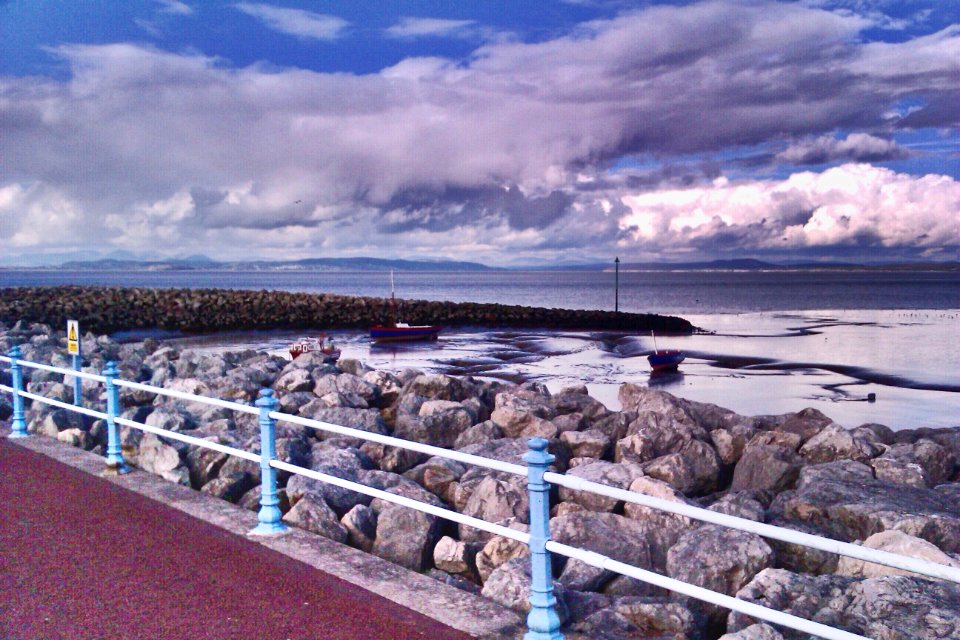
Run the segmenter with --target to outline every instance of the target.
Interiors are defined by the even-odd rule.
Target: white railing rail
[[[531,452],[524,457],[528,465],[519,465],[275,411],[276,402],[270,390],[262,391],[256,407],[120,379],[114,365],[110,362],[103,376],[24,360],[12,354],[0,358],[16,372],[20,366],[81,378],[107,386],[107,413],[26,392],[20,375],[14,374],[13,386],[0,385],[0,390],[14,395],[14,436],[26,434],[24,420],[22,402],[27,399],[107,421],[113,439],[117,424],[260,463],[262,476],[261,523],[270,525],[270,532],[283,531],[276,502],[275,472],[279,470],[311,478],[530,545],[534,564],[531,613],[528,622],[533,638],[563,638],[550,600],[534,602],[537,593],[553,593],[548,552],[552,552],[779,625],[833,640],[868,640],[861,636],[686,583],[617,561],[597,553],[549,540],[549,488],[551,484],[593,493],[778,540],[854,558],[960,584],[960,569],[762,523],[593,482],[574,476],[547,471],[553,457],[545,452],[547,441],[531,439]],[[530,534],[400,495],[275,459],[275,422],[284,422],[388,445],[506,473],[527,476],[531,505]],[[118,390],[122,387],[258,415],[261,427],[261,454],[253,453],[194,436],[163,429],[119,417]],[[116,465],[108,447],[108,464]],[[117,456],[120,446],[111,440]],[[265,516],[276,522],[265,522]],[[544,568],[538,575],[537,566]]]

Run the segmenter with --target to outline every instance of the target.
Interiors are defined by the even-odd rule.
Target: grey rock
[[[468,446],[485,443],[494,440],[500,439],[504,437],[503,430],[490,419],[470,427],[458,435],[454,443],[454,448],[458,450]]]
[[[522,615],[526,615],[531,608],[530,601],[531,583],[529,558],[518,558],[506,562],[493,571],[485,582],[481,593],[485,597]],[[560,585],[555,585],[554,594],[557,600],[556,610],[562,624],[568,619],[569,615],[565,600],[566,590]]]
[[[279,376],[273,386],[274,389],[281,393],[304,392],[310,391],[314,385],[309,370],[302,368],[295,368]]]
[[[372,550],[375,555],[415,571],[421,571],[428,567],[432,559],[433,548],[441,534],[441,522],[434,516],[398,505],[389,505],[378,513],[376,538]]]
[[[796,490],[779,494],[771,504],[770,511],[775,516],[807,522],[835,538],[846,541],[862,540],[877,532],[893,529],[928,540],[947,553],[960,553],[960,505],[934,490],[884,482],[873,477],[870,467],[857,462],[847,460],[806,467],[802,469]]]
[[[879,457],[869,461],[879,478],[895,481],[899,474],[890,471],[902,473],[915,479],[905,483],[920,487],[920,482],[927,486],[932,487],[944,482],[952,476],[956,461],[950,450],[934,441],[927,439],[920,439],[914,443],[896,445],[889,448]]]
[[[503,474],[492,474],[482,479],[472,493],[461,511],[465,515],[482,519],[491,522],[498,522],[512,517],[522,522],[526,522],[528,518],[529,504],[528,494],[525,477]],[[465,541],[474,542],[487,542],[492,534],[464,525],[460,525],[460,538]]]
[[[650,569],[652,565],[646,530],[639,522],[615,514],[584,511],[553,518],[550,522],[551,538],[561,543],[599,553],[621,562],[644,569]],[[613,572],[589,565],[577,559],[568,559],[558,580],[567,587],[579,591],[598,591],[617,575]]]
[[[753,445],[747,447],[735,467],[731,487],[733,491],[766,490],[780,492],[793,487],[798,477],[803,464],[799,455],[789,448],[773,445]]]
[[[708,506],[708,510],[733,516],[757,522],[764,522],[765,516],[765,510],[762,504],[753,498],[751,493],[747,492],[730,491]]]
[[[339,521],[333,510],[322,500],[309,496],[305,496],[296,503],[283,517],[283,521],[288,524],[320,535],[341,543],[346,542],[348,538],[348,531]]]
[[[348,542],[353,546],[367,552],[371,551],[376,537],[377,519],[377,513],[369,507],[364,505],[357,505],[345,514],[340,522],[348,534]]]
[[[698,638],[701,632],[696,615],[681,603],[635,598],[623,598],[613,605],[591,614],[583,620],[572,625],[570,634],[565,635],[570,640],[629,640],[637,638],[652,640],[673,640],[679,638]]]
[[[566,474],[578,478],[621,489],[629,489],[634,480],[644,475],[639,465],[627,464],[618,464],[601,461],[597,461],[579,465],[569,470]],[[612,512],[622,507],[622,502],[616,499],[600,495],[592,492],[576,490],[560,486],[559,495],[561,501],[576,503],[591,511],[606,512]]]
[[[551,405],[548,397],[535,392],[520,390],[501,392],[496,397],[495,406],[490,419],[499,426],[507,437],[519,437],[532,423],[537,424],[536,418],[548,421],[556,415],[556,411]]]
[[[447,502],[453,502],[452,485],[460,479],[467,470],[466,465],[446,458],[434,457],[406,472],[404,476],[413,480],[435,495]]]
[[[433,552],[434,566],[439,569],[448,573],[465,577],[475,582],[479,581],[476,564],[476,556],[480,549],[478,545],[456,540],[448,536],[444,536],[437,543]]]
[[[896,530],[887,530],[873,535],[863,541],[863,546],[867,548],[876,549],[904,556],[921,559],[930,562],[960,569],[960,561],[953,559],[929,542]],[[847,576],[873,578],[885,575],[917,575],[912,573],[899,569],[844,556],[839,559],[836,574]]]
[[[850,460],[865,462],[881,454],[885,448],[875,433],[868,429],[858,429],[848,430],[837,424],[830,424],[808,440],[800,449],[800,453],[807,463],[815,464],[843,460]]]
[[[606,434],[596,428],[583,431],[565,431],[560,434],[560,440],[569,446],[573,457],[587,457],[599,459],[608,456],[612,448],[612,441]],[[558,416],[553,421],[555,425],[562,416]]]
[[[221,471],[220,475],[201,487],[201,492],[236,503],[258,483],[258,479],[249,473],[236,471],[228,472]],[[189,472],[184,469],[185,484],[189,483]]]
[[[838,562],[838,555],[798,544],[790,543],[770,538],[766,538],[767,542],[775,551],[777,568],[785,569],[791,571],[819,575],[835,573]],[[773,517],[767,524],[823,537],[830,537],[829,532],[825,532],[808,523],[792,520],[788,520],[781,517]]]
[[[680,447],[678,452],[664,455],[645,464],[642,468],[646,474],[666,482],[688,495],[698,495],[715,491],[719,486],[721,469],[719,458],[711,446],[699,440],[689,440]]]
[[[420,374],[405,384],[401,395],[414,394],[430,399],[448,400],[462,402],[473,394],[473,388],[466,382],[451,376],[436,374]]]
[[[624,505],[624,514],[642,524],[647,532],[647,540],[650,547],[653,569],[661,573],[666,570],[667,554],[669,550],[683,534],[698,527],[700,523],[683,516],[629,502]],[[648,477],[643,477],[635,480],[628,489],[632,491],[664,500],[697,507],[676,489],[665,482]]]
[[[772,627],[766,624],[758,623],[745,628],[737,632],[723,635],[719,640],[784,640],[783,636]]]
[[[667,573],[671,577],[727,595],[733,596],[759,572],[773,565],[774,552],[761,536],[716,525],[706,525],[683,535],[667,554]],[[722,620],[726,613],[725,609],[699,600],[689,604],[695,611],[702,611],[714,621]]]
[[[287,483],[287,490],[291,505],[295,506],[303,498],[309,496],[315,501],[325,501],[338,515],[345,514],[354,507],[360,504],[368,505],[371,501],[370,497],[351,490],[300,475],[293,475]],[[320,465],[314,465],[316,471],[351,481],[357,481],[357,472],[341,467],[331,467]]]

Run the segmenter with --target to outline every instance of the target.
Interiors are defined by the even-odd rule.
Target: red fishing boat
[[[306,353],[322,353],[324,363],[336,363],[341,354],[341,350],[334,345],[333,341],[324,334],[319,338],[313,337],[304,337],[299,339],[290,346],[289,351],[292,359],[296,359],[297,357]]]
[[[388,323],[371,327],[370,332],[371,339],[375,342],[402,341],[427,340],[435,340],[442,329],[443,325],[410,325],[406,323],[396,321],[397,314],[393,270],[390,274],[391,287],[390,316]]]
[[[647,356],[648,361],[651,367],[654,372],[674,370],[685,360],[685,356],[681,350],[671,349],[660,350],[657,346],[654,332],[650,331],[654,342],[654,352]]]

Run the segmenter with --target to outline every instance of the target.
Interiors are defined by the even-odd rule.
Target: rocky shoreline
[[[272,329],[320,329],[366,328],[389,319],[389,299],[380,298],[283,292],[216,289],[171,289],[69,286],[54,287],[0,288],[0,322],[11,324],[22,321],[64,326],[67,319],[78,319],[85,330],[101,333],[140,329],[161,329],[197,333],[236,330]],[[401,300],[399,306],[403,321],[413,324],[439,324],[447,326],[505,326],[521,328],[539,327],[565,329],[618,330],[680,334],[693,333],[696,328],[682,318],[661,315],[544,308],[494,304]]]
[[[547,438],[560,472],[742,517],[960,567],[960,430],[895,430],[873,423],[847,431],[816,410],[773,416],[748,416],[629,383],[620,388],[621,411],[610,411],[579,386],[552,394],[536,382],[520,385],[422,373],[373,371],[354,359],[331,366],[307,355],[291,361],[256,351],[213,355],[181,351],[153,340],[124,345],[90,333],[82,340],[88,371],[100,372],[108,359],[118,361],[123,378],[203,395],[251,403],[263,386],[275,389],[284,412],[518,463],[530,436]],[[591,549],[627,563],[880,640],[960,638],[960,586],[937,581],[605,498],[561,488],[552,495],[551,534],[559,542]],[[528,607],[529,571],[525,545],[305,478],[280,473],[284,521],[480,594],[521,613]],[[523,530],[527,524],[525,479],[281,422],[278,426],[278,457],[288,462]],[[665,638],[769,640],[804,637],[576,561],[555,557],[558,602],[567,639]],[[124,427],[120,436],[126,461],[169,480],[256,510],[259,497],[259,465]],[[122,389],[123,417],[251,451],[260,448],[256,416]],[[103,454],[106,435],[104,422],[36,403],[28,409],[29,431]],[[64,340],[43,324],[0,326],[0,352],[20,344],[24,359],[67,366]],[[73,388],[56,374],[31,369],[28,391],[70,402]],[[85,385],[87,406],[103,406],[101,388]],[[0,420],[9,423],[9,396],[0,393]],[[0,381],[9,384],[9,369],[0,366]]]

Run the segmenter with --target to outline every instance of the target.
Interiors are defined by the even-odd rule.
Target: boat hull
[[[664,350],[655,352],[647,357],[649,363],[653,371],[662,371],[675,369],[686,359],[682,352],[675,350]]]
[[[373,341],[378,342],[400,341],[431,340],[437,339],[438,335],[444,327],[437,325],[424,325],[420,326],[397,327],[383,326],[378,326],[370,328],[370,336]]]

